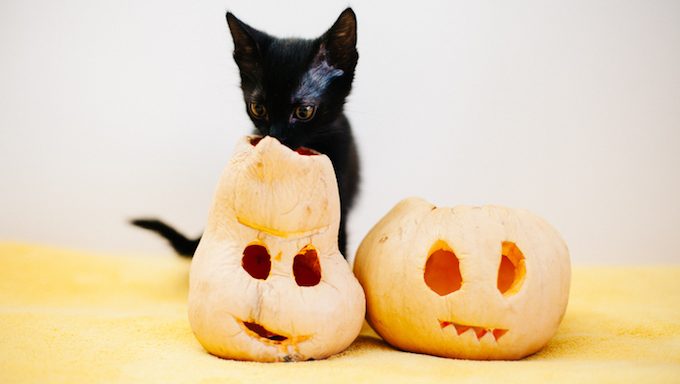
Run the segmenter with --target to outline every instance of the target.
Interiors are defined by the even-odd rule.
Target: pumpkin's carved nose
[[[247,272],[253,277],[257,279],[266,280],[271,270],[271,258],[267,249],[263,245],[257,244],[251,244],[244,249],[242,261],[242,266],[246,272]]]

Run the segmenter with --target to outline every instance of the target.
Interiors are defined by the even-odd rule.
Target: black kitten
[[[341,204],[341,218],[339,236],[339,249],[346,258],[346,235],[345,226],[347,215],[357,193],[359,178],[359,164],[357,151],[349,123],[343,113],[344,102],[350,92],[358,57],[356,46],[356,16],[349,7],[339,17],[330,29],[320,37],[314,40],[272,37],[245,24],[229,12],[226,16],[234,43],[234,58],[239,68],[246,110],[256,129],[256,133],[272,136],[293,150],[301,146],[311,148],[328,156],[333,164],[338,184]],[[154,231],[167,239],[179,254],[192,257],[200,239],[190,240],[161,221],[150,219],[133,220],[134,225]]]

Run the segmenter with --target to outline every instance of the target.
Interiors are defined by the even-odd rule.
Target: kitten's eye
[[[303,121],[311,120],[314,116],[316,109],[316,107],[312,105],[302,105],[295,108],[294,115],[296,119]]]
[[[267,114],[267,111],[264,105],[254,102],[250,102],[248,106],[249,107],[249,111],[254,118],[260,119],[265,118]]]

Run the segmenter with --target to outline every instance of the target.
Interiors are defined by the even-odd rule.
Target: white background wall
[[[358,15],[360,61],[354,89],[347,110],[360,146],[364,169],[361,199],[350,219],[351,249],[355,248],[368,229],[401,198],[417,194],[439,205],[493,203],[526,208],[548,219],[566,238],[576,263],[623,263],[680,262],[680,202],[680,1],[426,1],[403,3],[353,0],[351,4]],[[125,224],[128,217],[158,215],[192,235],[201,232],[216,181],[238,138],[251,130],[242,102],[237,69],[231,58],[232,45],[223,15],[227,9],[254,26],[276,35],[314,37],[327,30],[347,1],[182,1],[2,0],[0,8],[0,240],[34,242],[83,249],[122,252],[171,253],[163,241]]]

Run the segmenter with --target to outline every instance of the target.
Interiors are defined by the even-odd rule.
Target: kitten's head
[[[310,143],[316,138],[331,134],[329,124],[338,118],[342,111],[345,100],[350,91],[358,56],[356,48],[356,18],[354,12],[349,8],[343,11],[331,28],[319,38],[311,40],[293,38],[279,39],[250,27],[230,13],[226,16],[234,43],[234,58],[240,70],[241,83],[248,115],[261,134],[272,136],[293,149]]]

